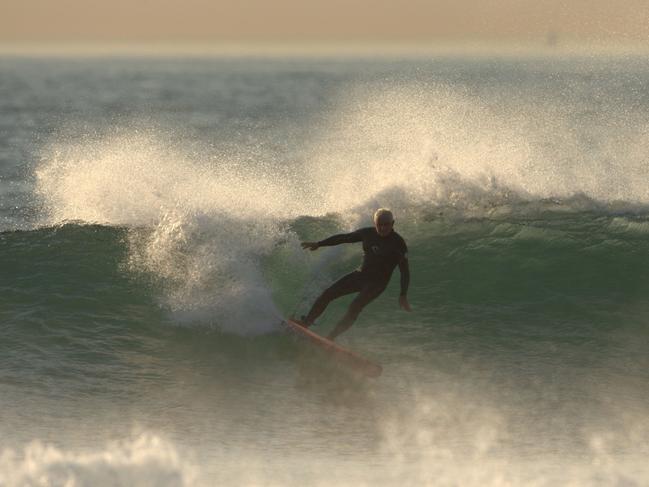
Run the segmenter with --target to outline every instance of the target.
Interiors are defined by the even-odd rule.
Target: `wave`
[[[204,218],[185,220],[168,215],[155,227],[118,227],[72,223],[29,231],[3,232],[0,236],[4,249],[1,259],[6,305],[15,308],[23,296],[30,296],[33,304],[72,306],[73,299],[104,310],[113,303],[136,303],[168,311],[173,322],[209,324],[225,331],[247,335],[273,331],[282,315],[308,303],[332,278],[357,266],[361,251],[352,246],[324,249],[315,254],[304,252],[299,245],[301,239],[317,239],[346,229],[346,221],[333,215],[321,218],[302,217],[288,221],[257,222]],[[634,214],[619,215],[590,211],[549,211],[557,203],[539,203],[532,212],[529,203],[493,211],[491,216],[457,218],[457,207],[450,212],[442,208],[410,209],[397,224],[399,232],[408,239],[413,267],[413,293],[419,293],[424,307],[435,307],[425,297],[427,291],[448,302],[482,303],[488,301],[506,304],[568,299],[634,300],[647,291],[647,257],[649,253],[649,216]],[[58,303],[47,297],[53,294],[71,297]]]
[[[517,103],[481,98],[465,90],[435,84],[390,86],[372,85],[349,90],[300,143],[281,156],[264,144],[250,148],[180,147],[161,132],[125,127],[79,138],[60,138],[45,148],[35,174],[35,194],[42,212],[41,228],[74,221],[123,229],[119,267],[123,274],[139,276],[156,288],[156,299],[180,323],[216,321],[222,329],[245,334],[263,333],[273,329],[272,323],[285,312],[290,295],[302,294],[298,280],[321,284],[333,258],[327,253],[317,263],[299,249],[299,240],[367,225],[376,207],[392,207],[405,237],[417,239],[414,246],[435,247],[436,230],[470,235],[477,219],[484,222],[479,241],[449,240],[460,250],[446,251],[448,263],[458,256],[475,261],[463,282],[478,281],[481,270],[512,276],[511,283],[525,279],[524,269],[558,267],[592,275],[598,249],[607,249],[601,260],[611,264],[603,276],[617,276],[615,268],[644,268],[638,255],[645,249],[642,230],[649,207],[646,185],[647,171],[642,155],[648,137],[642,128],[624,135],[625,156],[620,145],[585,144],[581,133],[571,129],[578,114],[569,107],[550,105],[534,108],[534,118]],[[519,252],[518,259],[509,271],[493,264]],[[575,222],[582,233],[577,234],[567,227]],[[548,126],[539,125],[538,119],[548,120]]]

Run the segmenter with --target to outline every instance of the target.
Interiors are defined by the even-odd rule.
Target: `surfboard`
[[[354,370],[363,374],[369,377],[375,378],[380,376],[383,368],[379,365],[338,344],[333,341],[319,335],[304,326],[298,321],[291,319],[286,319],[284,323],[289,331],[299,337],[322,349],[330,355],[337,361],[350,367]]]

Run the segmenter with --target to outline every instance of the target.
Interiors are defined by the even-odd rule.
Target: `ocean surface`
[[[0,486],[297,486],[305,485],[386,486],[649,486],[649,59],[644,57],[305,57],[6,57],[0,58]],[[304,313],[321,290],[361,262],[359,244],[305,252],[298,243],[369,225],[375,208],[390,207],[410,251],[412,313],[398,309],[399,275],[338,342],[383,365],[383,376],[368,380],[282,331],[281,317]],[[345,297],[331,305],[313,330],[326,335],[351,300]]]

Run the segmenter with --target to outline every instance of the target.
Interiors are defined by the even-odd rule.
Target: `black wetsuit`
[[[305,323],[309,325],[320,316],[329,303],[333,300],[344,295],[359,292],[358,296],[353,300],[343,320],[347,321],[349,326],[353,323],[362,309],[385,290],[395,267],[401,263],[401,295],[406,295],[409,284],[409,268],[407,262],[407,247],[403,238],[397,233],[393,231],[385,237],[381,237],[374,227],[367,227],[348,234],[339,234],[318,242],[318,246],[332,246],[344,243],[362,242],[364,254],[362,264],[360,268],[344,276],[323,292],[304,319]]]

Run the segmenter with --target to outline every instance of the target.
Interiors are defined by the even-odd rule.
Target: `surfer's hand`
[[[303,249],[308,249],[312,251],[314,251],[318,249],[319,248],[319,244],[316,242],[301,242],[301,245]]]
[[[402,294],[399,298],[399,303],[400,307],[406,311],[411,312],[412,310],[408,301],[407,296],[403,295]]]

